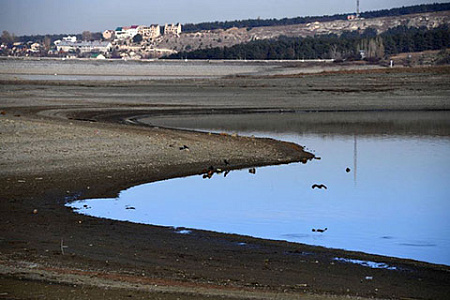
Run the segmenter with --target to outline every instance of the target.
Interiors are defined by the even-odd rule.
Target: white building
[[[133,38],[134,36],[138,34],[138,25],[131,25],[133,26],[124,27],[120,27],[116,28],[115,33],[115,35],[116,39],[120,40],[124,40]]]
[[[68,37],[63,37],[62,41],[66,42],[70,42],[75,43],[77,40],[76,36],[66,36]]]
[[[38,52],[40,51],[42,47],[40,43],[35,43],[31,44],[30,48],[31,52]]]
[[[60,52],[72,52],[87,53],[91,52],[100,53],[106,53],[110,51],[112,47],[112,46],[111,42],[92,41],[72,42],[62,41],[56,45],[57,47],[57,51]]]

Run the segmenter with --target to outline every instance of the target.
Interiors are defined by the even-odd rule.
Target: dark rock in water
[[[256,168],[251,168],[250,170],[249,168],[249,173],[254,174],[256,174]]]
[[[351,169],[347,167],[346,170],[347,174],[348,173],[352,170]]]

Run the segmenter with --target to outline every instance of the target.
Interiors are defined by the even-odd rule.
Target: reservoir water
[[[302,114],[270,114],[167,117],[147,117],[140,121],[160,126],[179,127],[218,132],[225,131],[248,135],[270,137],[294,142],[304,146],[319,158],[304,164],[297,163],[259,168],[254,175],[247,170],[232,171],[228,174],[216,174],[210,179],[195,176],[141,185],[122,191],[117,199],[98,199],[77,201],[68,204],[80,213],[106,218],[174,227],[179,233],[190,234],[189,230],[176,228],[202,229],[228,233],[235,233],[270,239],[283,240],[405,258],[450,265],[450,117],[448,112],[386,112],[382,113],[324,113]],[[321,189],[312,188],[314,184],[325,186]],[[325,232],[312,231],[320,228]]]

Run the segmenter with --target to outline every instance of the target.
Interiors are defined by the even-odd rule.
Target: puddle
[[[379,263],[371,261],[366,261],[353,259],[339,258],[337,257],[332,260],[344,263],[349,263],[356,264],[367,267],[375,269],[381,269],[396,270],[399,268],[392,266],[391,266],[385,263]]]
[[[373,127],[359,124],[342,125],[343,130],[324,133],[324,122],[318,123],[316,131],[300,132],[299,125],[288,118],[283,118],[287,123],[275,129],[261,131],[235,130],[242,134],[265,136],[291,141],[304,145],[322,159],[305,163],[257,168],[254,175],[247,170],[229,172],[226,177],[217,173],[211,179],[195,176],[141,185],[122,191],[117,199],[101,199],[77,201],[68,204],[80,213],[107,218],[141,223],[233,233],[269,239],[282,240],[405,258],[450,265],[450,153],[450,140],[447,122],[426,114],[426,118],[415,122],[422,126],[403,126],[413,121],[415,117],[401,118],[396,122],[394,117]],[[362,133],[349,134],[351,128],[365,128]],[[270,116],[263,116],[267,119],[262,124],[281,122],[270,120]],[[326,188],[320,189],[312,186],[323,184]],[[221,131],[226,128],[204,129]]]

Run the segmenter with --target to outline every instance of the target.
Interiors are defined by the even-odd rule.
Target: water
[[[117,199],[99,199],[74,202],[69,204],[81,213],[113,219],[168,226],[210,230],[229,233],[235,233],[270,239],[294,241],[309,244],[419,260],[450,265],[450,138],[447,133],[448,127],[444,120],[448,119],[448,113],[424,113],[419,116],[398,114],[378,117],[381,121],[373,128],[356,116],[352,124],[343,124],[333,116],[321,115],[314,130],[302,131],[298,123],[294,126],[293,119],[303,123],[301,115],[283,116],[271,131],[263,121],[264,131],[232,130],[291,141],[304,145],[322,159],[302,164],[295,164],[257,168],[256,174],[251,174],[246,170],[234,171],[225,176],[218,174],[209,179],[196,176],[146,184],[123,191]],[[204,129],[218,131],[234,126],[215,122],[222,117],[206,117]],[[326,133],[332,119],[341,124],[341,129]],[[324,184],[328,189],[312,189],[312,184]],[[270,123],[281,116],[264,116]],[[414,119],[417,127],[403,125]],[[328,228],[322,233],[311,230]],[[245,115],[245,123],[252,121]],[[178,118],[175,122],[184,122]],[[240,124],[241,128],[249,126]],[[257,120],[263,117],[256,115]]]

